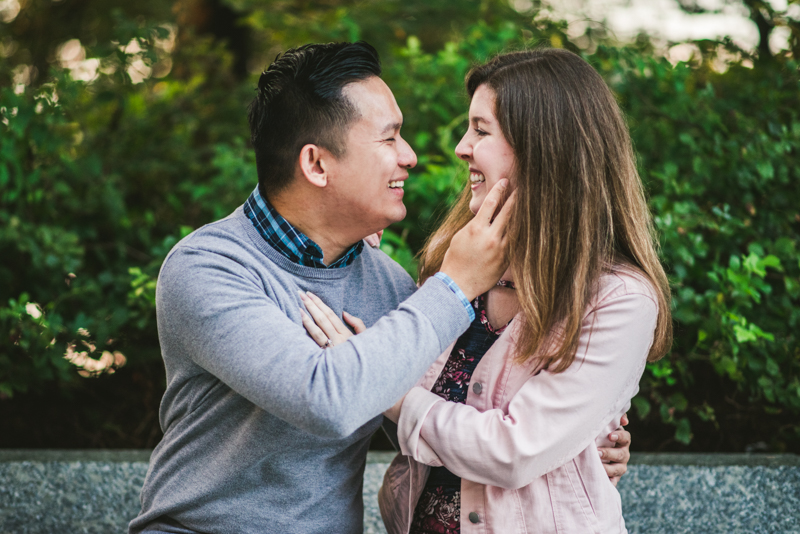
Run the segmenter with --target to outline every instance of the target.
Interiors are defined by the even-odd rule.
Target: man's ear
[[[327,186],[329,177],[328,174],[331,160],[333,156],[329,151],[314,144],[306,144],[301,150],[298,162],[301,175],[307,182],[317,187],[323,188]]]

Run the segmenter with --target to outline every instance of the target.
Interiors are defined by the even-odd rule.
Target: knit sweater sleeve
[[[159,276],[156,299],[160,339],[166,354],[188,359],[261,408],[305,431],[322,436],[337,437],[347,436],[391,406],[410,389],[441,352],[468,327],[469,318],[457,296],[440,280],[432,278],[396,309],[379,320],[365,332],[329,349],[322,349],[308,337],[299,320],[293,320],[265,292],[262,282],[247,267],[220,253],[180,246],[168,257]]]

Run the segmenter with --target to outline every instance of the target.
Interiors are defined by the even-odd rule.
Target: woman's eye
[[[392,138],[389,138],[384,141],[388,142],[394,142],[396,140],[393,136]]]
[[[478,136],[483,136],[488,135],[488,133],[480,129],[476,128],[474,130]]]

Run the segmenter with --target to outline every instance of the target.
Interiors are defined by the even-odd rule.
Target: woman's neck
[[[509,266],[505,273],[501,276],[501,280],[511,281],[513,282],[514,281],[513,274],[513,270],[511,266]]]
[[[488,292],[486,299],[486,311],[489,322],[494,329],[499,328],[507,324],[517,313],[519,309],[519,305],[515,289],[497,286]],[[513,281],[513,273],[510,266],[501,278],[502,280]]]

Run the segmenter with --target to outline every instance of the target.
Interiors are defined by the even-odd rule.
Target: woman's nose
[[[471,147],[469,143],[465,140],[466,134],[458,144],[455,149],[455,153],[460,159],[464,160],[468,160],[471,156]]]

